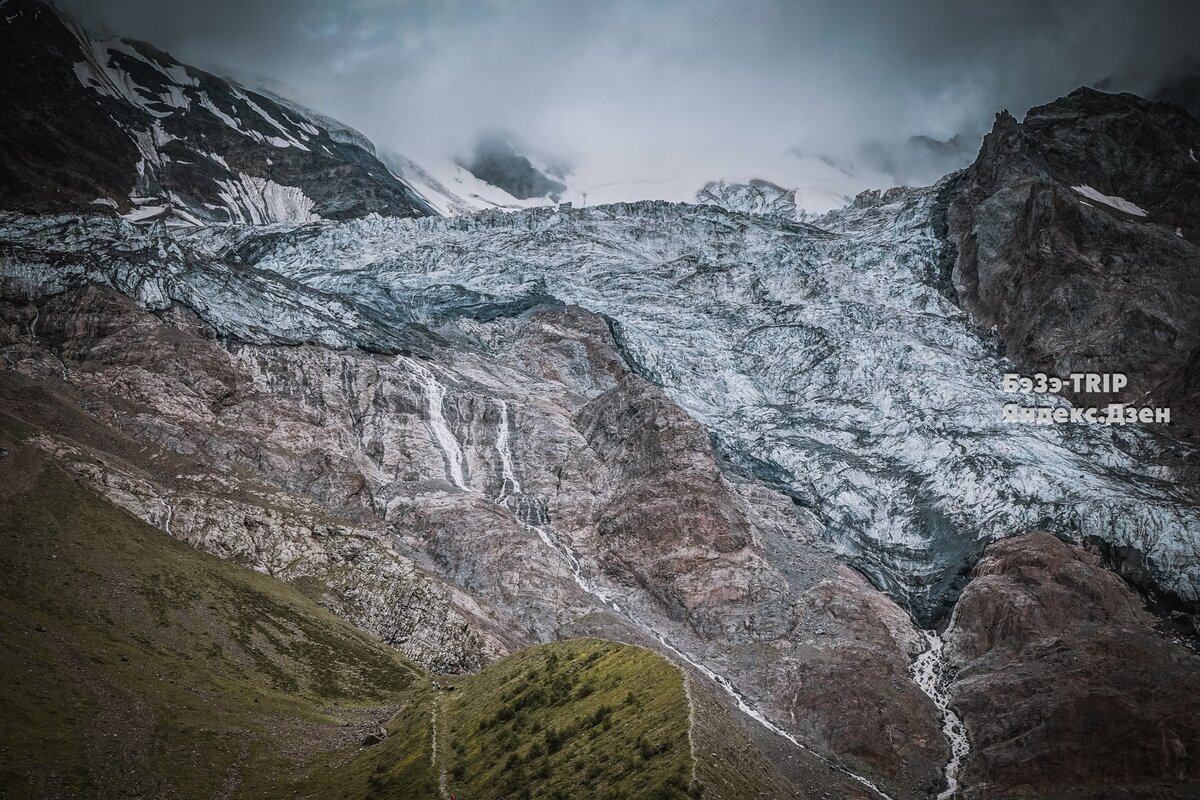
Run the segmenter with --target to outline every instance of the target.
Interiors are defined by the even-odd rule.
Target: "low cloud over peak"
[[[88,24],[152,42],[185,61],[252,82],[257,79],[368,134],[383,150],[450,157],[471,153],[483,131],[501,129],[579,168],[589,179],[685,181],[759,172],[795,149],[857,165],[882,146],[886,158],[929,157],[929,147],[912,147],[911,137],[977,142],[996,109],[1016,112],[1106,78],[1111,88],[1148,92],[1173,70],[1200,57],[1193,32],[1200,28],[1200,5],[1188,2],[967,2],[943,0],[898,3],[876,0],[862,3],[698,0],[562,2],[558,0],[435,1],[431,0],[213,0],[205,4],[146,0],[62,0]],[[894,175],[921,180],[932,170],[901,164]]]

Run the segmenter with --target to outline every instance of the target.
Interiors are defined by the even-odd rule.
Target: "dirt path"
[[[696,706],[693,698],[691,678],[686,670],[678,667],[683,678],[683,687],[688,706],[688,734],[689,750],[691,758],[691,769],[690,780],[692,785],[696,785],[698,781],[698,764],[696,748],[695,733],[697,724],[696,713]]]
[[[439,689],[435,689],[435,694],[432,701],[431,716],[431,768],[438,776],[438,787],[440,798],[444,800],[450,800],[444,759],[439,757],[438,748],[438,730],[440,713],[443,702],[443,692]]]

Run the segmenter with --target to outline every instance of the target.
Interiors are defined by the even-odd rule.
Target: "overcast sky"
[[[859,0],[855,2],[782,2],[778,0],[491,0],[485,3],[462,0],[59,0],[88,24],[152,42],[187,63],[246,79],[274,81],[282,93],[357,127],[386,149],[415,154],[464,152],[481,129],[509,129],[532,144],[575,163],[591,161],[634,174],[653,165],[680,164],[715,177],[795,148],[850,160],[862,142],[922,134],[940,138],[986,131],[996,110],[1007,107],[1019,116],[1029,107],[1106,77],[1117,76],[1123,88],[1144,90],[1163,74],[1198,56],[1200,2],[1140,2],[1032,0]]]

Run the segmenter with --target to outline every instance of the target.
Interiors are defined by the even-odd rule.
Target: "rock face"
[[[108,290],[88,289],[62,296],[39,320],[39,338],[28,340],[16,332],[29,324],[5,304],[5,353],[10,369],[1,385],[9,423],[33,427],[32,442],[74,475],[89,482],[118,505],[196,547],[301,586],[322,604],[433,670],[470,670],[528,640],[480,608],[476,600],[399,554],[379,520],[364,511],[362,499],[367,479],[349,463],[332,463],[334,440],[317,432],[318,423],[296,403],[255,391],[245,369],[190,312],[177,309],[161,320]],[[61,348],[51,354],[37,344],[53,340]]]
[[[1194,387],[1200,347],[1200,123],[1179,107],[1081,88],[1053,103],[1032,109],[1021,123],[1006,113],[1000,114],[978,157],[955,184],[948,215],[950,237],[958,246],[952,277],[961,303],[983,327],[995,327],[1005,344],[1006,355],[1027,371],[1064,375],[1073,372],[1125,372],[1130,384],[1119,397],[1093,397],[1090,403],[1125,402],[1172,407],[1173,430],[1192,436],[1200,430],[1200,409]]]
[[[528,157],[517,150],[505,135],[498,134],[483,135],[477,142],[471,156],[461,166],[481,181],[501,189],[519,200],[538,198],[556,199],[568,187],[549,173],[553,172],[559,178],[565,177],[562,169],[540,169],[532,163]]]
[[[781,587],[755,587],[727,579],[735,573],[751,581],[771,574],[766,563],[737,564],[754,556],[746,551],[751,543],[748,523],[733,510],[733,498],[715,463],[706,432],[658,389],[642,379],[629,373],[613,388],[586,404],[576,421],[587,442],[611,478],[609,486],[596,486],[597,494],[607,495],[597,524],[609,569],[653,590],[674,617],[687,618],[694,629],[710,637],[737,635],[737,630],[725,631],[720,620],[707,617],[707,611],[746,602],[755,590],[782,597]],[[700,565],[706,571],[729,570],[728,578],[692,582]]]
[[[951,701],[965,719],[973,747],[961,774],[965,798],[1195,797],[1200,788],[1200,655],[1155,630],[1141,598],[1090,553],[1044,533],[1030,533],[993,544],[976,567],[956,607],[946,636],[949,659],[958,672],[951,686]]]
[[[40,212],[111,209],[137,220],[159,219],[174,224],[233,221],[253,224],[351,218],[373,213],[410,217],[434,212],[363,147],[319,115],[312,119],[257,92],[180,63],[148,44],[121,39],[98,41],[40,0],[8,0],[0,24],[0,100],[6,113],[0,123],[0,147],[6,155],[0,167],[0,207]]]

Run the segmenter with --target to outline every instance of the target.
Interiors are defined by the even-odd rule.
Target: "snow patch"
[[[208,110],[228,126],[241,133],[245,133],[238,122],[233,118],[218,108],[208,95],[206,91],[200,93],[200,103],[202,107]]]
[[[177,86],[170,86],[166,92],[159,95],[162,104],[176,109],[186,111],[191,109],[191,101],[183,92],[181,88]]]
[[[394,176],[403,181],[441,216],[457,216],[490,209],[508,211],[534,207],[548,203],[545,198],[519,199],[499,188],[483,181],[449,159],[434,158],[423,161],[423,166],[405,157],[385,154],[382,159]]]
[[[1148,212],[1135,204],[1120,197],[1106,195],[1085,184],[1071,187],[1074,191],[1097,202],[1100,202],[1124,213],[1145,218]]]
[[[133,209],[122,217],[131,222],[136,222],[141,221],[155,217],[166,211],[168,207],[165,205],[146,205]]]
[[[219,196],[230,213],[230,220],[237,223],[266,224],[281,222],[305,223],[319,221],[320,217],[313,212],[315,202],[305,195],[301,188],[281,185],[269,180],[240,173],[237,180],[230,179],[217,181],[220,188]]]
[[[231,171],[229,166],[224,157],[218,154],[201,150],[194,151],[199,155],[208,159],[220,165],[227,170]]]
[[[262,137],[267,141],[277,147],[283,148],[293,146],[307,152],[309,148],[295,138],[286,128],[245,94],[233,86],[233,91],[236,97],[244,102],[269,124],[281,132],[284,137]],[[249,135],[262,136],[252,131],[242,131]]]

